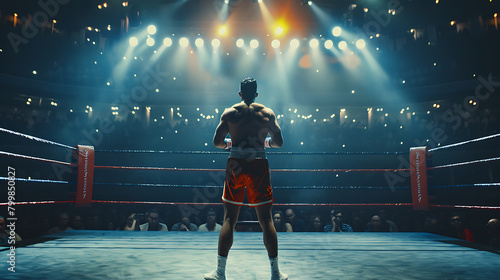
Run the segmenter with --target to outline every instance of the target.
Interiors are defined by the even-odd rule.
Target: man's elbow
[[[276,139],[275,141],[273,138],[272,144],[273,149],[274,147],[277,148],[281,148],[283,144],[283,140],[281,137],[280,139]]]
[[[222,141],[214,138],[213,143],[216,148],[222,148],[222,149],[226,147],[226,145],[223,139]]]

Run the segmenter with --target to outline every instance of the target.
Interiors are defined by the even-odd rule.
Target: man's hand
[[[272,148],[270,144],[271,144],[270,141],[271,143],[271,138],[269,137],[268,136],[265,140],[265,148]]]
[[[226,138],[225,140],[224,138],[224,143],[225,141],[226,145],[225,149],[227,150],[231,149],[232,145],[232,140],[230,138]]]

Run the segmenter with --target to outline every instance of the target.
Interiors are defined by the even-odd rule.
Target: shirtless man
[[[250,207],[255,207],[259,222],[263,231],[263,237],[271,265],[271,280],[287,280],[288,276],[280,272],[278,264],[278,247],[277,236],[272,217],[272,205],[273,201],[268,162],[265,155],[265,148],[278,148],[282,146],[283,142],[281,131],[273,111],[263,105],[253,102],[258,95],[256,81],[250,77],[241,81],[241,89],[239,95],[243,101],[225,110],[215,133],[214,144],[217,148],[232,149],[227,164],[224,191],[222,198],[224,202],[224,219],[219,238],[218,253],[218,267],[211,273],[205,275],[206,280],[225,279],[225,268],[228,254],[233,242],[233,233],[244,197],[246,187],[248,203]],[[230,139],[224,139],[229,132]],[[272,138],[267,138],[268,133]]]

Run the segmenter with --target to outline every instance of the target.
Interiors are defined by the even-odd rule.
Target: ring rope
[[[413,203],[321,203],[317,204],[301,203],[273,203],[274,206],[411,206]],[[154,204],[159,205],[157,204],[164,205],[196,205],[213,206],[217,206],[225,204],[223,203],[198,203],[176,202],[155,202],[133,201],[116,201],[96,200],[92,200],[92,203],[100,203],[123,204]]]
[[[50,183],[69,184],[76,184],[75,182],[61,181],[52,180],[40,179],[33,179],[19,178],[17,177],[13,180],[18,181],[28,182],[45,183]],[[0,177],[0,180],[10,181],[11,180],[7,177]]]
[[[45,162],[55,163],[58,164],[72,166],[76,166],[76,164],[59,161],[55,160],[47,159],[36,157],[29,156],[12,153],[0,151],[0,155],[4,155],[14,157],[28,159],[40,161]]]
[[[62,144],[48,140],[25,134],[17,132],[2,128],[0,128],[0,131],[3,132],[9,133],[14,135],[23,137],[40,142],[44,143],[58,146],[73,150],[78,150],[74,147],[73,147]]]
[[[433,207],[448,208],[457,208],[476,209],[483,209],[496,210],[500,210],[500,206],[476,206],[458,205],[440,205],[430,204],[429,206]]]
[[[126,186],[160,187],[168,187],[191,188],[218,188],[223,187],[218,185],[187,185],[167,184],[145,183],[119,183],[99,182],[95,182],[94,185],[103,185]],[[389,187],[375,186],[273,186],[273,189],[386,189]],[[432,188],[441,188],[464,187],[487,187],[500,186],[500,183],[478,183],[476,184],[465,184],[451,185],[431,186],[428,187]],[[74,184],[76,184],[75,182],[61,181],[45,179],[32,179],[20,178],[16,177],[15,181],[42,183]],[[391,189],[409,189],[412,187],[406,186],[400,187],[391,187]],[[0,180],[7,181],[10,179],[7,177],[0,177]]]
[[[412,206],[412,203],[343,203],[322,203],[318,204],[296,203],[274,203],[273,206],[330,206],[334,207],[345,206],[378,206],[376,207],[385,206]],[[194,205],[217,206],[223,205],[223,203],[196,203],[174,202],[154,202],[132,201],[113,201],[97,200],[92,200],[93,203],[127,204],[145,204],[168,205]],[[500,210],[500,206],[477,206],[455,205],[441,205],[431,204],[430,207],[453,208],[482,209],[495,210]],[[25,202],[15,202],[14,205],[38,205],[51,204],[74,203],[74,199],[69,201],[47,201]],[[3,203],[0,203],[0,206],[7,206],[10,204],[7,202]]]
[[[408,152],[267,152],[266,150],[266,154],[273,155],[395,155],[408,154]],[[229,154],[229,151],[165,151],[159,150],[161,151],[155,150],[96,150],[96,152],[109,153],[149,153],[172,154]]]
[[[126,186],[132,186],[155,187],[170,187],[191,188],[222,188],[222,185],[186,185],[166,184],[144,183],[105,183],[97,182],[93,185],[103,185]],[[272,189],[389,189],[389,187],[385,187],[359,186],[273,186]],[[390,189],[408,189],[411,187],[394,187]]]
[[[436,151],[442,149],[446,149],[450,148],[467,144],[480,141],[489,139],[493,138],[498,137],[500,136],[500,132],[499,134],[492,135],[475,139],[470,140],[457,143],[444,146],[438,147],[431,149],[427,150],[430,152]]]
[[[9,202],[1,203],[0,202],[0,206],[8,206],[16,205],[14,206],[25,205],[37,205],[54,204],[73,203],[75,202],[75,200],[71,200],[69,201],[44,201],[26,202],[10,202],[10,205],[9,204]]]
[[[271,172],[394,172],[409,171],[409,169],[271,169]],[[143,170],[150,170],[173,171],[199,171],[206,172],[210,171],[215,172],[225,172],[227,169],[213,169],[191,168],[179,168],[173,167],[175,168],[159,167],[137,167],[115,166],[94,166],[94,168],[113,169]]]
[[[496,158],[483,159],[466,162],[457,163],[444,165],[432,167],[427,168],[430,170],[433,169],[438,169],[450,167],[462,166],[467,165],[486,162],[496,161],[500,160],[500,157],[496,157]]]
[[[476,184],[470,184],[452,185],[432,186],[428,186],[431,188],[443,188],[460,187],[485,187],[496,186],[500,186],[500,183],[480,183]]]

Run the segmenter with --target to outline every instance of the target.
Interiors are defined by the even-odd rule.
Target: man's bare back
[[[264,147],[265,140],[268,134],[271,136],[271,147],[281,147],[283,140],[281,134],[281,130],[276,120],[276,116],[272,110],[259,103],[252,103],[248,105],[244,102],[240,102],[225,110],[221,117],[221,122],[218,127],[214,139],[215,146],[224,146],[223,141],[228,132],[232,142],[232,146],[243,148],[252,148],[256,149]]]

